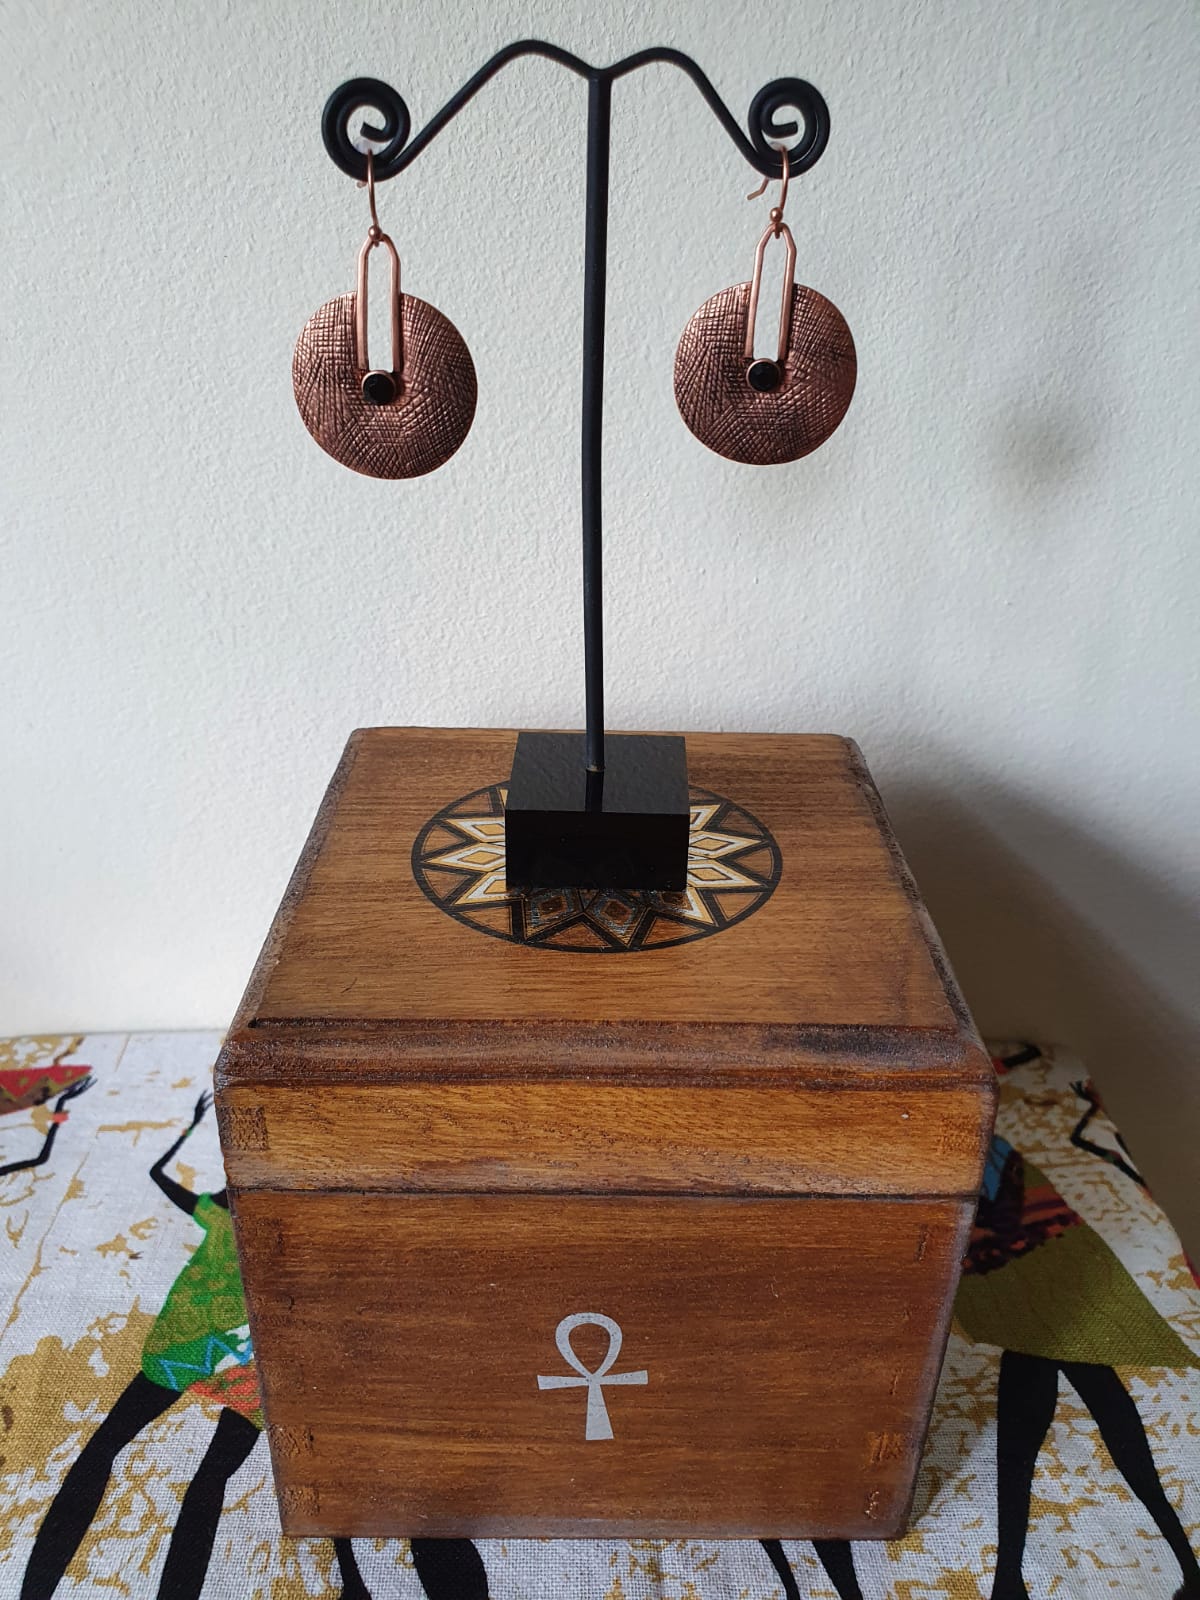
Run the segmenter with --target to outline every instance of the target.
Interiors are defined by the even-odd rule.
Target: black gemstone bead
[[[765,359],[757,359],[752,362],[747,371],[747,377],[751,387],[760,392],[771,392],[778,388],[782,380],[782,372],[776,361]]]
[[[362,393],[365,400],[376,405],[385,405],[391,403],[397,396],[397,385],[392,375],[384,370],[368,372],[362,380]]]

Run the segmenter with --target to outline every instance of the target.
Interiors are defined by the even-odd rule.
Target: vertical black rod
[[[590,773],[604,771],[603,612],[602,581],[602,432],[611,89],[609,80],[591,76],[589,84],[582,390],[582,520],[586,706],[585,760]]]

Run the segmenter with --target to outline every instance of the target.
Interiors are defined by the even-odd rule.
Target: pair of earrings
[[[400,259],[392,239],[381,229],[376,211],[372,153],[367,153],[367,184],[371,224],[358,258],[357,290],[323,304],[302,330],[293,357],[293,386],[300,414],[313,437],[334,459],[358,472],[385,479],[417,477],[435,469],[455,454],[470,429],[478,397],[474,365],[462,337],[445,316],[428,303],[400,292]],[[689,321],[680,340],[674,366],[675,399],[686,425],[703,444],[726,458],[753,464],[784,463],[810,453],[832,434],[846,413],[857,378],[853,338],[839,311],[825,296],[795,282],[796,243],[782,216],[789,182],[788,155],[783,149],[782,195],[757,246],[752,280],[712,295]],[[765,252],[772,239],[782,241],[786,254],[775,357],[755,357],[754,340]],[[372,368],[367,350],[369,256],[379,247],[389,258],[390,368]]]

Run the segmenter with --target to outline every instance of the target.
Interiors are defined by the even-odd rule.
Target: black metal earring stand
[[[647,48],[603,69],[543,41],[517,41],[498,52],[441,108],[409,143],[411,120],[406,103],[390,86],[376,79],[358,78],[341,85],[329,98],[321,120],[325,148],[338,167],[360,181],[366,178],[366,157],[350,139],[350,120],[361,111],[382,113],[382,125],[362,124],[360,136],[380,146],[373,156],[374,179],[381,182],[404,170],[493,76],[512,60],[532,54],[552,60],[587,80],[589,93],[582,384],[582,525],[586,733],[523,733],[519,735],[506,808],[506,869],[509,886],[617,887],[668,890],[685,887],[689,809],[684,740],[666,736],[605,736],[603,692],[602,547],[602,430],[611,94],[614,81],[652,63],[674,64],[689,76],[743,157],[762,175],[782,177],[782,159],[769,140],[785,143],[799,133],[799,141],[788,151],[791,177],[811,168],[823,153],[829,133],[829,113],[820,92],[802,79],[775,79],[757,92],[749,109],[747,138],[699,65],[671,48]],[[775,120],[785,107],[800,111],[804,123]]]

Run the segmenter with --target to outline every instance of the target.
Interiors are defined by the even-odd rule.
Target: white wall
[[[615,91],[607,454],[608,682],[612,726],[844,730],[862,741],[985,1029],[1070,1038],[1084,1051],[1163,1197],[1200,1245],[1197,773],[1197,98],[1200,26],[1188,2],[845,0],[839,5],[596,4],[326,3],[153,6],[120,0],[101,7],[10,6],[0,67],[3,132],[3,749],[1,1030],[215,1024],[230,1013],[346,732],[366,723],[578,724],[581,714],[576,517],[584,85],[541,61],[513,66],[380,200],[413,290],[450,314],[474,351],[481,389],[475,430],[447,469],[410,485],[366,481],[338,468],[309,441],[291,402],[290,354],[297,331],[320,302],[350,288],[366,200],[324,157],[317,123],[326,93],[359,72],[393,81],[420,122],[502,42],[533,32],[600,60],[659,42],[695,53],[740,117],[768,78],[809,76],[832,106],[827,157],[791,191],[801,276],[841,305],[859,343],[860,387],[843,431],[813,458],[786,469],[739,468],[706,453],[682,427],[671,398],[673,344],[695,306],[748,271],[767,204],[744,201],[752,178],[686,80],[664,66]]]

